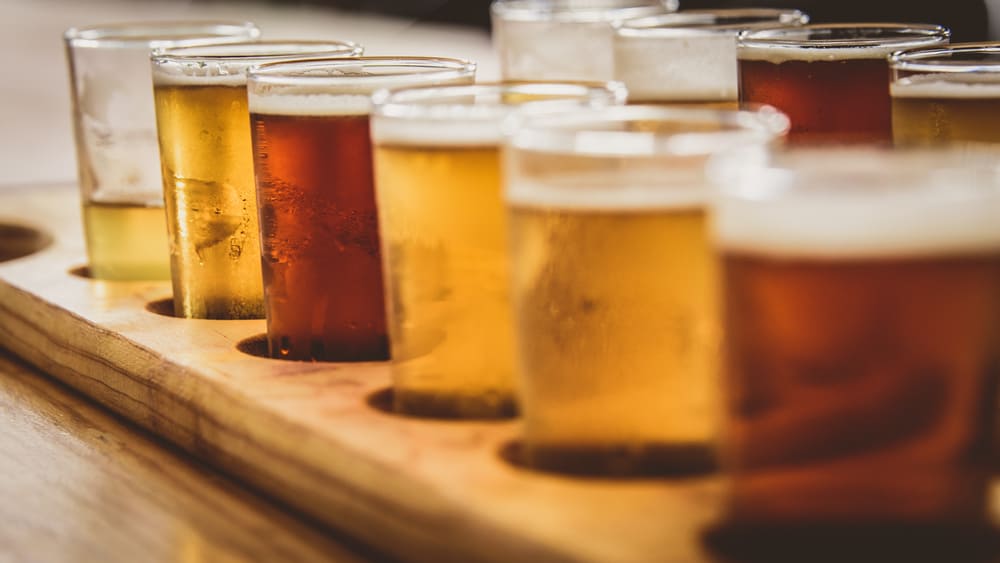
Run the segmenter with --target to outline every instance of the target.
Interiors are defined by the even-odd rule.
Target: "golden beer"
[[[361,52],[356,45],[339,42],[263,42],[165,50],[153,56],[154,95],[167,216],[175,315],[191,318],[236,319],[264,318],[264,301],[252,148],[245,71],[253,64],[296,57],[347,56]]]
[[[906,145],[959,142],[976,142],[995,143],[1000,142],[1000,82],[989,84],[971,84],[953,80],[935,80],[919,81],[915,78],[892,84],[892,118],[894,142],[899,145]]]
[[[516,361],[523,419],[520,454],[526,465],[556,471],[589,474],[659,474],[703,472],[713,467],[717,430],[719,349],[715,266],[705,220],[710,187],[705,171],[709,156],[732,147],[752,147],[757,156],[788,124],[781,114],[640,106],[629,106],[571,113],[528,115],[508,139],[505,156]]]
[[[716,402],[717,340],[715,270],[705,230],[705,211],[699,206],[656,206],[620,210],[611,200],[607,206],[580,207],[543,201],[538,205],[513,204],[510,215],[513,285],[525,413],[526,454],[531,465],[598,473],[618,465],[654,468],[700,467],[710,463],[715,427],[712,410]]]
[[[84,202],[83,212],[86,240],[90,261],[90,275],[99,279],[164,280],[170,277],[169,262],[164,259],[168,248],[164,209],[161,205],[143,205],[128,203],[106,203],[98,201]]]
[[[263,294],[248,107],[245,88],[241,85],[173,85],[157,84],[154,92],[161,149],[176,315],[193,318],[243,319],[263,317]]]
[[[515,393],[505,218],[500,169],[500,123],[520,104],[556,104],[576,108],[592,103],[618,103],[624,96],[618,87],[562,83],[502,84],[405,89],[378,100],[373,126],[374,158],[387,287],[386,298],[393,363],[395,407],[402,412],[429,416],[494,417],[514,414]]]

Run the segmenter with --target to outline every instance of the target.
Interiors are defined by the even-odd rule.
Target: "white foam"
[[[513,206],[554,210],[589,212],[628,212],[681,211],[702,209],[706,206],[712,189],[703,175],[703,170],[699,167],[695,169],[647,172],[643,178],[641,172],[627,172],[575,174],[556,174],[544,180],[519,178],[517,174],[507,173],[506,198]]]
[[[290,94],[264,95],[251,90],[248,92],[249,112],[257,114],[297,116],[333,116],[366,115],[370,113],[372,105],[370,95],[346,94],[324,94],[318,93],[294,95]]]
[[[967,168],[929,172],[927,167],[914,164],[912,172],[896,178],[867,169],[853,169],[849,163],[837,161],[822,173],[804,181],[787,169],[771,169],[758,174],[744,172],[740,189],[759,187],[751,197],[719,197],[715,203],[712,223],[718,245],[728,250],[764,254],[780,257],[801,257],[835,259],[889,258],[1000,252],[1000,185],[996,170],[975,172]]]
[[[247,64],[219,63],[212,63],[199,67],[185,65],[183,69],[177,65],[167,64],[158,64],[154,62],[153,69],[153,84],[159,86],[245,86],[247,81],[246,72],[251,65]]]
[[[935,98],[958,99],[991,99],[1000,98],[1000,76],[987,79],[975,79],[970,76],[954,74],[933,74],[909,77],[897,80],[890,85],[892,97],[903,98]]]
[[[630,99],[649,101],[723,101],[736,100],[738,91],[736,42],[735,33],[703,33],[666,36],[635,37],[619,34],[615,37],[615,78],[626,85]]]
[[[402,120],[381,116],[374,116],[372,120],[372,139],[375,144],[384,145],[424,146],[437,147],[499,147],[503,137],[501,125],[502,120],[471,121],[453,120],[407,119]]]
[[[739,46],[738,51],[739,60],[763,61],[777,64],[791,61],[814,62],[850,60],[885,60],[891,53],[914,46],[908,43],[900,42],[873,46],[853,47],[814,47],[777,45],[765,47],[761,46]]]

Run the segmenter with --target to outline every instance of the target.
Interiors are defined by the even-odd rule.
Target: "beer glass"
[[[949,47],[919,50],[894,54],[890,60],[892,75],[891,85],[893,134],[896,145],[965,142],[1000,143],[1000,43],[981,44],[956,44]]]
[[[892,141],[891,116],[887,56],[893,52],[906,49],[946,44],[951,33],[942,26],[911,24],[825,24],[797,27],[752,30],[740,33],[738,49],[740,101],[773,105],[787,114],[791,121],[790,142],[823,143],[887,143]]]
[[[672,11],[677,9],[677,0],[495,0],[490,7],[494,42],[500,61],[502,79],[508,80],[537,81],[567,80],[588,81],[613,81],[613,22]]]
[[[353,43],[332,41],[267,42],[168,49],[155,52],[152,61],[155,104],[167,216],[175,315],[187,318],[231,319],[263,318],[264,314],[257,212],[245,72],[254,64],[298,57],[356,56],[362,49]]]
[[[628,20],[615,24],[614,59],[615,78],[625,84],[629,91],[630,103],[682,103],[722,109],[736,109],[738,103],[736,37],[740,31],[757,27],[796,26],[808,23],[808,16],[797,10],[763,9],[720,9],[716,10],[692,10]]]
[[[248,87],[260,220],[267,329],[270,356],[277,358],[323,360],[386,360],[389,354],[384,305],[383,280],[369,132],[370,95],[376,89],[412,85],[472,83],[476,65],[457,59],[409,57],[366,57],[263,65],[251,71]]]
[[[986,491],[1000,361],[1000,179],[994,155],[830,148],[793,151],[759,167],[747,167],[745,158],[727,175],[714,207],[712,229],[721,260],[724,303],[726,459],[732,475],[729,515],[731,528],[744,531],[746,544],[803,551],[791,560],[810,560],[820,552],[829,560],[910,561],[908,557],[871,557],[873,550],[923,546],[926,540],[977,534],[987,526]],[[953,539],[942,547],[957,551],[963,542]],[[926,560],[965,560],[939,554]]]
[[[567,107],[624,103],[625,91],[620,85],[600,86],[542,82],[536,83],[415,88],[377,94],[372,124],[376,186],[386,279],[386,305],[390,323],[395,410],[422,416],[482,418],[514,414],[515,393],[504,210],[500,176],[501,122],[516,109],[557,105]]]
[[[129,23],[69,29],[64,36],[70,77],[78,171],[82,199],[83,219],[90,274],[96,278],[112,280],[169,280],[169,263],[149,64],[150,53],[153,48],[253,40],[260,34],[253,23],[203,22],[163,22],[159,23]]]
[[[756,113],[642,106],[527,116],[513,131],[506,144],[506,200],[509,206],[510,260],[516,356],[523,421],[520,450],[525,464],[548,470],[600,474],[680,473],[703,471],[713,467],[716,427],[718,333],[715,266],[704,223],[709,190],[703,167],[710,154],[728,147],[748,145],[763,151],[787,126],[787,118],[767,107]]]

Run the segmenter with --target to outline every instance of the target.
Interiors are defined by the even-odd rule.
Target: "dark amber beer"
[[[614,36],[615,79],[624,83],[629,90],[629,103],[680,103],[708,107],[735,109],[738,105],[736,37],[740,31],[759,27],[790,26],[803,25],[809,21],[808,16],[797,10],[765,9],[747,9],[692,10],[633,19],[617,23]]]
[[[722,256],[727,456],[732,475],[730,518],[734,524],[786,545],[808,536],[814,553],[829,548],[866,550],[872,541],[890,549],[955,533],[972,536],[986,526],[986,491],[1000,357],[1000,193],[987,159],[980,163],[952,154],[824,151],[790,155],[782,164],[756,174],[745,169],[717,202],[713,227]]]
[[[946,43],[951,32],[939,26],[892,24],[841,24],[837,25],[809,25],[796,28],[776,28],[748,31],[740,34],[738,51],[739,61],[739,101],[773,105],[787,114],[792,121],[788,141],[812,143],[844,142],[851,143],[886,143],[892,140],[891,115],[887,57],[894,51]]]
[[[945,143],[1000,143],[1000,44],[957,44],[950,47],[918,50],[894,54],[890,60],[893,81],[891,85],[894,141],[898,145],[911,145]]]
[[[471,82],[475,66],[453,59],[389,58],[370,57],[344,61],[326,60],[262,66],[250,74],[249,93],[254,159],[260,217],[262,264],[270,356],[290,359],[336,361],[384,360],[389,357],[378,224],[373,183],[372,152],[369,131],[370,93],[376,89],[403,85]]]

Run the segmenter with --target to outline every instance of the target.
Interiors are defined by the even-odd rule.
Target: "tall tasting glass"
[[[277,358],[323,360],[385,360],[389,355],[369,128],[372,91],[384,88],[419,85],[472,83],[476,65],[463,60],[419,57],[361,57],[263,65],[251,71],[248,87],[260,220],[267,329],[270,355]]]
[[[692,10],[628,20],[615,25],[614,50],[615,78],[625,84],[629,91],[629,103],[678,103],[725,109],[737,109],[738,88],[736,38],[739,32],[757,27],[798,26],[809,22],[808,16],[797,10],[765,9],[742,9]]]
[[[64,36],[70,76],[78,170],[90,274],[96,278],[114,280],[167,280],[170,274],[151,79],[149,71],[149,53],[156,48],[199,45],[253,40],[259,36],[259,29],[251,22],[191,22],[129,23],[68,29]]]
[[[524,423],[520,446],[524,463],[538,468],[579,473],[616,474],[703,471],[713,466],[716,434],[718,327],[716,316],[715,267],[704,219],[710,190],[703,168],[709,155],[729,147],[747,145],[763,150],[787,128],[787,118],[769,108],[758,113],[641,106],[527,117],[513,130],[506,147],[506,183],[516,358]]]
[[[892,78],[891,86],[894,142],[898,145],[961,142],[1000,143],[1000,43],[982,43],[978,44],[955,44],[947,47],[911,51],[894,54],[890,59]]]
[[[255,197],[249,114],[247,107],[246,72],[251,66],[271,61],[301,57],[356,56],[362,49],[353,43],[333,41],[272,41],[256,43],[178,48],[155,52],[152,60],[155,103],[167,215],[175,314],[187,318],[236,319],[264,317],[257,209]]]
[[[791,118],[790,142],[888,143],[892,140],[891,117],[887,58],[893,52],[905,49],[941,45],[948,42],[950,32],[941,26],[914,24],[832,24],[753,30],[740,33],[738,49],[740,101],[774,105]]]
[[[613,22],[677,10],[677,1],[636,0],[495,0],[491,6],[494,45],[500,60],[502,78],[506,80],[539,81],[566,80],[589,81],[613,81]]]
[[[987,484],[1000,361],[1000,179],[994,155],[842,149],[792,151],[768,165],[752,168],[741,163],[729,173],[714,206],[712,228],[721,259],[724,318],[727,461],[732,474],[729,514],[732,528],[743,531],[744,546],[800,552],[789,560],[858,560],[958,560],[957,552],[987,527]]]
[[[587,86],[578,83],[535,83],[415,88],[377,94],[372,126],[378,203],[386,278],[386,298],[393,355],[394,398],[396,411],[418,415],[445,417],[496,417],[514,414],[515,388],[506,242],[505,211],[501,188],[500,152],[502,121],[517,109],[557,105],[570,108],[624,103],[625,91],[620,85]]]

